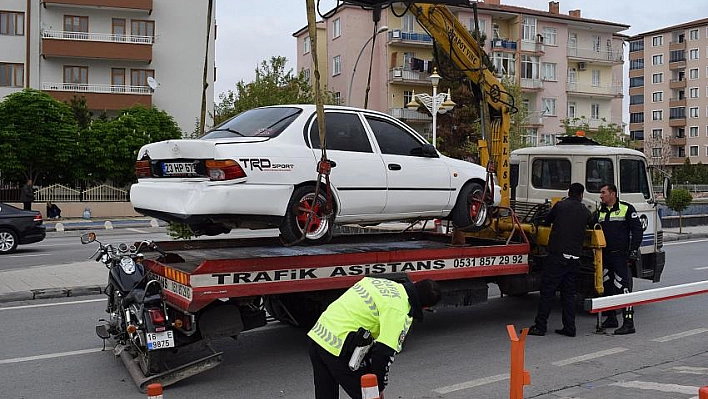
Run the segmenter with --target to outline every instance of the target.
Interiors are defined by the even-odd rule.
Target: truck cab
[[[665,263],[665,255],[663,251],[663,233],[655,196],[652,187],[645,155],[638,151],[626,148],[607,147],[585,137],[563,136],[557,145],[517,149],[511,153],[511,200],[513,208],[522,221],[534,222],[554,200],[566,196],[569,185],[574,182],[581,182],[586,188],[583,201],[593,213],[600,205],[599,191],[603,184],[612,183],[618,187],[618,198],[632,204],[639,214],[643,230],[643,237],[640,249],[642,261],[637,263],[633,270],[633,276],[658,282]]]

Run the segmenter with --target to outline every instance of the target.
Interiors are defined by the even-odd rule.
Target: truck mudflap
[[[201,373],[215,367],[220,364],[223,359],[223,352],[217,352],[212,350],[212,354],[170,369],[161,373],[149,376],[144,375],[139,365],[137,357],[134,357],[124,345],[118,345],[115,349],[115,353],[118,354],[131,377],[140,391],[145,394],[148,385],[152,383],[159,383],[164,387],[170,385],[187,378]]]

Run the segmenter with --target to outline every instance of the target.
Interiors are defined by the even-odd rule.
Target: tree
[[[34,89],[27,89],[8,95],[0,104],[0,173],[5,178],[19,182],[32,178],[38,185],[53,183],[67,178],[72,166],[71,162],[74,145],[78,139],[78,127],[70,106],[56,100],[47,94]]]
[[[687,209],[691,202],[693,198],[689,191],[683,188],[679,188],[671,191],[670,197],[666,199],[666,203],[669,208],[679,213],[679,233],[682,233],[682,212]]]
[[[622,127],[614,123],[607,124],[606,118],[601,118],[601,124],[596,128],[591,128],[589,121],[585,116],[570,119],[570,118],[561,119],[561,124],[566,134],[574,136],[577,131],[582,131],[590,138],[605,146],[616,147],[627,147],[627,142],[624,137]]]
[[[647,156],[649,165],[654,167],[662,171],[666,170],[669,159],[672,154],[672,147],[670,143],[670,139],[667,137],[656,136],[658,137],[650,136],[652,137],[645,137],[644,144],[645,153]],[[659,183],[664,175],[659,172],[655,172],[654,180]]]
[[[302,71],[298,74],[294,74],[292,69],[286,72],[285,67],[287,61],[286,57],[274,56],[268,62],[264,60],[256,69],[256,77],[253,82],[247,83],[242,80],[237,83],[235,92],[231,90],[219,95],[219,101],[215,107],[214,123],[216,125],[233,116],[249,109],[264,106],[283,104],[308,104],[314,102],[314,95],[309,80]],[[324,101],[330,104],[334,103],[334,96],[330,93],[325,93]]]

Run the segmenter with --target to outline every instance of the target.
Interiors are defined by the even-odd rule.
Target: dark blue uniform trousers
[[[562,319],[563,327],[567,332],[576,333],[575,318],[575,310],[574,305],[576,289],[575,284],[575,278],[580,266],[579,260],[565,258],[562,254],[556,254],[554,253],[549,255],[545,263],[542,279],[540,291],[541,296],[535,321],[535,325],[545,333],[547,329],[547,322],[555,295],[556,290],[560,289],[562,306]]]

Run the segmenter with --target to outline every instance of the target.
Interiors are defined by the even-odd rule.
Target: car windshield
[[[245,111],[221,124],[202,137],[203,140],[226,138],[243,137],[266,137],[270,138],[278,136],[281,133],[292,123],[303,110],[299,108],[283,107],[272,107],[268,108],[258,108]]]

